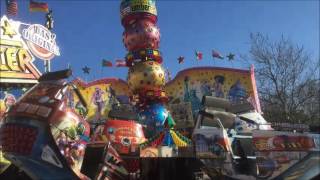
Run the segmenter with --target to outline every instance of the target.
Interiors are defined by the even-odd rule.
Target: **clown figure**
[[[96,87],[95,90],[94,94],[92,95],[91,102],[93,102],[94,106],[95,104],[97,108],[96,109],[96,113],[95,120],[100,120],[101,118],[101,113],[104,106],[104,102],[103,97],[104,92],[98,87]]]

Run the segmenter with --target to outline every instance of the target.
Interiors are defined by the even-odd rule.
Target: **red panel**
[[[0,135],[1,140],[2,148],[4,152],[14,153],[24,155],[30,155],[32,150],[32,148],[36,139],[38,132],[36,128],[32,127],[23,126],[15,124],[6,124],[1,128]]]

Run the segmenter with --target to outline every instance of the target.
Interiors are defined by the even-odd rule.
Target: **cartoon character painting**
[[[242,101],[246,99],[247,95],[246,91],[244,87],[241,83],[239,79],[230,87],[230,89],[228,94],[228,98],[229,98],[231,102],[237,102]]]
[[[75,110],[79,113],[80,117],[81,115],[84,119],[86,117],[88,112],[87,111],[87,110],[80,101],[78,101],[75,106]]]
[[[201,103],[199,98],[198,98],[196,94],[196,90],[194,89],[189,90],[189,78],[190,77],[186,76],[184,82],[185,87],[184,92],[184,102],[191,102],[193,115],[196,116],[197,114],[197,113],[201,107]]]
[[[72,91],[70,90],[69,89],[66,93],[67,99],[67,103],[68,107],[73,108],[74,108],[74,96]]]
[[[201,83],[200,88],[202,95],[203,96],[211,96],[211,88],[208,82],[208,81],[205,80],[205,81]]]
[[[105,102],[104,101],[103,96],[104,92],[98,87],[96,87],[95,90],[94,94],[92,95],[91,102],[93,102],[93,104],[97,107],[96,109],[96,113],[95,120],[99,120],[101,119],[101,115],[104,105]]]
[[[194,90],[190,90],[190,96],[191,94],[190,99],[192,107],[193,114],[196,116],[198,112],[201,107],[201,102],[199,98],[198,98],[196,94],[196,90],[192,89]]]
[[[0,99],[0,120],[1,120],[5,113],[6,112],[8,111],[10,107],[16,103],[16,99],[14,95],[9,93],[6,91],[2,91],[2,92],[0,91],[2,99]]]
[[[111,109],[112,109],[116,106],[118,106],[119,102],[118,102],[115,90],[113,89],[109,86],[106,90],[107,94],[108,92],[108,96],[109,102],[108,103]]]
[[[14,95],[10,94],[11,93],[4,92],[5,95],[4,100],[4,104],[7,111],[8,111],[10,107],[16,103],[16,99]]]
[[[184,92],[184,102],[190,102],[190,98],[189,87],[189,78],[187,75],[184,80],[184,87],[185,85]]]
[[[223,86],[225,78],[224,76],[218,75],[214,77],[214,93],[215,97],[225,98],[224,97]]]
[[[85,125],[80,122],[75,123],[75,122],[66,122],[67,120],[64,121],[58,124],[58,127],[53,128],[53,132],[57,132],[58,136],[54,136],[56,141],[56,143],[62,155],[66,157],[67,161],[71,166],[74,169],[80,169],[83,159],[85,146],[89,140],[89,135],[86,129]],[[66,127],[66,125],[71,123],[73,125],[69,127]]]

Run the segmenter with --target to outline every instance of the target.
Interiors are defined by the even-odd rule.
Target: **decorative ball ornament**
[[[160,103],[155,103],[157,104],[152,104],[144,108],[139,114],[142,120],[142,123],[146,125],[147,127],[146,131],[148,135],[152,136],[157,133],[163,131],[164,126],[165,122],[168,117],[168,113],[169,114],[164,105]]]
[[[126,28],[125,32],[123,34],[123,42],[125,46],[128,51],[135,51],[141,49],[145,49],[149,48],[153,49],[157,49],[159,48],[160,38],[160,33],[158,27],[154,24],[148,20],[145,19],[133,24]]]
[[[158,89],[164,86],[165,84],[165,73],[160,64],[156,62],[150,61],[145,61],[147,62],[142,62],[138,63],[134,66],[129,69],[128,78],[128,82],[130,89],[134,92],[138,92],[139,90],[146,89],[152,90],[153,89]]]

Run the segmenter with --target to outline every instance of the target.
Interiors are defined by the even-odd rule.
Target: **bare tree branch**
[[[319,70],[319,63],[314,63],[306,51],[303,46],[299,46],[294,44],[288,39],[282,36],[279,41],[271,41],[267,36],[260,33],[255,34],[251,33],[250,38],[251,47],[249,56],[242,56],[242,59],[250,57],[250,58],[256,67],[256,72],[262,105],[266,115],[272,120],[276,119],[278,121],[290,121],[294,122],[301,121],[305,122],[306,121],[314,122],[313,118],[319,119],[319,109],[315,109],[319,106],[319,101],[320,83],[319,79],[316,75]]]

